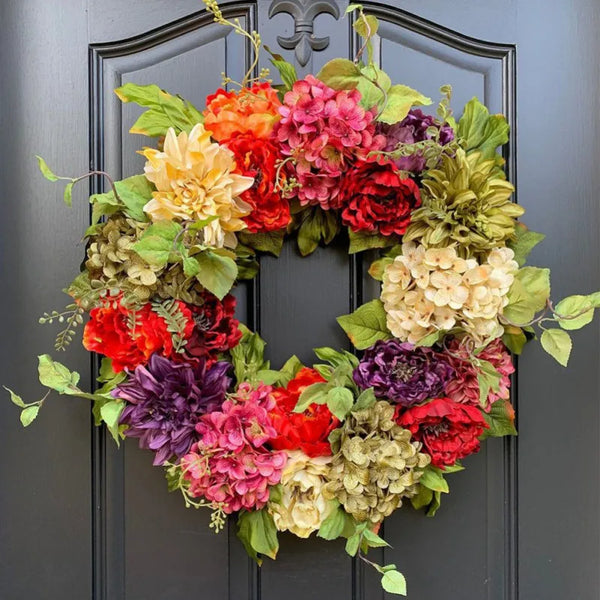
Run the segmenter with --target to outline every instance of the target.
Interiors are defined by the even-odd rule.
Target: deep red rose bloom
[[[236,161],[237,169],[242,175],[254,178],[254,183],[252,187],[241,194],[240,198],[251,205],[253,209],[249,215],[243,218],[250,233],[264,232],[278,230],[287,226],[290,221],[290,213],[289,202],[275,189],[277,173],[276,163],[281,157],[278,147],[272,141],[256,138],[252,133],[234,136],[224,143],[234,154]]]
[[[90,313],[90,320],[85,327],[83,337],[83,344],[86,349],[111,358],[114,371],[119,372],[126,368],[133,369],[140,364],[146,364],[153,353],[158,352],[166,357],[173,357],[176,353],[174,352],[171,335],[167,330],[167,325],[164,319],[155,313],[149,303],[145,305],[134,313],[122,305],[119,300],[110,300],[100,307],[92,309]],[[191,313],[183,302],[179,302],[179,307],[182,313],[188,320],[184,334],[187,339],[191,335],[194,324]],[[135,319],[135,327],[130,326]]]
[[[488,426],[479,409],[469,405],[457,403],[447,398],[439,398],[422,405],[412,407],[401,412],[397,420],[401,426],[411,431],[413,438],[423,443],[424,450],[432,456],[432,465],[443,469],[446,466],[453,465],[456,461],[479,451],[480,447],[479,437]]]
[[[344,176],[340,193],[341,205],[345,207],[342,213],[342,221],[355,232],[377,232],[384,236],[404,234],[410,222],[411,212],[422,204],[419,189],[412,179],[402,179],[391,163],[381,164],[374,161],[362,161]]]
[[[326,405],[311,404],[303,413],[292,413],[302,392],[309,385],[325,381],[315,369],[303,368],[298,373],[295,378],[290,381],[286,388],[275,388],[272,393],[277,402],[276,406],[270,413],[271,420],[278,435],[270,440],[271,446],[277,450],[301,450],[310,457],[331,455],[330,445],[327,439],[330,432],[338,426],[339,420],[331,414]]]
[[[185,354],[193,358],[210,357],[216,358],[218,353],[227,351],[237,345],[242,337],[242,333],[239,328],[239,321],[234,318],[236,303],[235,297],[229,294],[221,300],[209,292],[203,292],[203,305],[196,306],[188,305],[194,322],[194,327],[185,349]]]

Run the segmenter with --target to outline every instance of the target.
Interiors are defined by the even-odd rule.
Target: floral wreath
[[[451,87],[444,86],[435,117],[418,109],[432,101],[406,85],[395,84],[372,60],[371,38],[377,33],[378,21],[355,4],[354,30],[365,40],[355,60],[333,59],[316,75],[298,79],[294,67],[277,54],[270,54],[283,83],[273,86],[266,68],[254,79],[261,37],[224,18],[215,0],[203,0],[216,21],[249,38],[255,59],[238,90],[220,89],[208,97],[203,111],[153,85],[126,84],[115,91],[121,100],[146,107],[130,132],[158,138],[157,148],[143,148],[144,173],[118,181],[99,171],[74,179],[56,176],[39,156],[40,170],[50,181],[67,180],[64,198],[70,206],[73,184],[90,175],[102,175],[110,182],[110,192],[91,195],[92,225],[86,230],[87,258],[82,271],[64,291],[74,300],[63,312],[44,313],[41,323],[65,323],[56,340],[56,350],[64,350],[87,314],[83,347],[102,356],[97,388],[92,394],[78,388],[79,375],[47,355],[39,356],[39,379],[49,390],[90,399],[97,424],[105,423],[116,442],[129,436],[154,453],[154,464],[165,468],[169,490],[180,490],[188,507],[208,507],[212,512],[210,528],[221,531],[229,514],[237,513],[238,535],[251,557],[277,556],[277,532],[287,530],[300,537],[347,538],[346,550],[380,571],[384,590],[405,596],[407,583],[395,565],[377,565],[365,557],[369,548],[388,544],[377,534],[382,521],[406,501],[433,517],[448,490],[447,475],[463,469],[460,460],[478,451],[484,438],[516,435],[509,393],[514,355],[539,334],[542,347],[565,367],[571,350],[569,331],[588,324],[600,302],[600,293],[566,297],[554,307],[550,299],[549,269],[523,265],[528,254],[543,238],[516,220],[525,210],[510,200],[515,189],[505,176],[498,148],[508,141],[509,124],[473,97],[457,122],[450,109]],[[287,235],[295,235],[302,256],[342,235],[348,238],[350,255],[368,250],[379,254],[368,273],[382,283],[380,297],[337,319],[357,352],[315,348],[319,363],[306,367],[294,356],[276,371],[264,359],[265,341],[237,321],[231,289],[237,281],[255,277],[261,252],[277,256]],[[46,397],[28,404],[8,389],[26,427],[35,419]],[[235,84],[224,75],[224,87]]]

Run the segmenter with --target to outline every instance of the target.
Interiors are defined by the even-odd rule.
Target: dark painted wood
[[[102,166],[119,178],[139,171],[143,160],[134,153],[146,140],[126,134],[139,111],[133,106],[121,106],[111,89],[128,81],[158,84],[199,104],[219,85],[222,70],[239,80],[248,58],[243,40],[211,23],[196,0],[69,0],[59,3],[7,0],[0,4],[1,131],[5,134],[1,154],[0,280],[10,292],[3,295],[0,381],[30,396],[37,396],[34,355],[52,349],[52,332],[37,325],[37,315],[62,303],[59,291],[82,259],[83,247],[75,245],[89,213],[82,198],[70,212],[61,206],[60,191],[37,175],[33,154],[42,153],[60,173],[85,172],[89,143],[91,165]],[[102,433],[92,429],[84,402],[54,399],[29,430],[22,432],[11,404],[1,403],[0,599],[178,600],[197,596],[210,600],[277,600],[281,599],[382,600],[377,577],[343,555],[342,544],[282,536],[280,560],[257,569],[246,557],[231,528],[217,537],[207,529],[207,515],[185,509],[177,496],[167,494],[162,473],[133,442],[118,451]],[[520,362],[514,397],[519,403],[520,442],[491,441],[480,454],[467,460],[468,471],[451,476],[452,492],[433,521],[407,508],[387,520],[384,533],[394,548],[378,554],[407,572],[411,600],[529,600],[596,599],[598,595],[600,480],[598,385],[599,329],[596,325],[576,335],[571,370],[564,371],[536,349],[529,349]],[[548,233],[550,240],[534,251],[534,261],[552,267],[555,296],[600,288],[598,124],[597,105],[600,7],[595,0],[576,0],[549,8],[542,0],[499,0],[495,3],[401,0],[362,3],[382,19],[377,55],[392,77],[435,97],[440,83],[453,83],[457,108],[476,93],[495,111],[506,113],[516,132],[506,160],[531,226]],[[279,260],[263,259],[260,280],[238,290],[240,314],[267,338],[269,357],[279,366],[292,352],[309,361],[312,346],[348,344],[333,318],[377,294],[377,287],[365,274],[363,259],[350,259],[340,244],[304,260],[290,243]],[[330,41],[302,46],[300,73],[314,72],[331,57],[352,55],[354,44],[344,12],[347,2],[262,1],[225,3],[227,13],[260,30],[266,44],[292,59],[300,46],[284,41],[312,26],[314,37]],[[64,359],[91,379],[92,367],[84,351],[75,347]]]

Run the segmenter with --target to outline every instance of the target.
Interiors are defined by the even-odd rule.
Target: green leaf
[[[376,402],[376,399],[373,388],[368,388],[361,392],[352,408],[352,412],[353,412],[369,408]]]
[[[515,229],[515,239],[508,242],[507,246],[514,251],[515,255],[514,259],[521,268],[525,263],[527,258],[534,247],[545,239],[546,235],[528,230],[526,226],[521,223],[517,223]]]
[[[532,321],[538,311],[544,309],[550,294],[550,270],[534,267],[523,267],[517,273],[507,296],[509,303],[503,310],[503,315],[515,325],[524,325]]]
[[[447,332],[444,330],[437,330],[425,336],[418,341],[414,346],[431,347],[443,338]]]
[[[332,211],[324,211],[318,207],[303,211],[302,220],[298,233],[298,247],[302,256],[306,256],[312,253],[317,247],[322,239],[325,244],[329,244],[337,234],[339,230],[339,224],[335,215]]]
[[[489,394],[491,390],[498,392],[501,378],[501,375],[489,361],[479,360],[477,376],[480,392],[479,402],[482,407],[486,407]]]
[[[50,181],[55,182],[61,179],[71,179],[69,178],[61,177],[54,174],[47,164],[45,160],[40,156],[36,155],[36,159],[38,160],[38,165],[41,172],[46,179]]]
[[[184,258],[182,262],[183,266],[183,270],[186,277],[194,277],[198,274],[200,270],[200,266],[197,260],[193,257],[188,257]]]
[[[284,240],[285,231],[283,230],[251,234],[243,231],[237,234],[240,242],[245,245],[257,251],[263,252],[267,252],[277,257],[280,255]]]
[[[391,81],[389,77],[385,72],[374,65],[370,64],[360,69],[361,75],[357,88],[361,94],[361,99],[360,103],[365,109],[369,110],[375,106],[379,109],[383,108],[383,103],[385,98],[383,90],[387,93],[391,87]]]
[[[351,556],[356,556],[359,548],[360,540],[360,534],[356,533],[348,537],[345,547],[345,552]]]
[[[261,382],[266,385],[273,385],[277,384],[280,380],[281,375],[279,371],[268,369],[262,369],[256,372],[255,379]]]
[[[231,289],[236,279],[238,272],[237,266],[234,260],[226,256],[223,256],[212,250],[206,250],[194,256],[200,265],[200,270],[196,276],[201,285],[207,289],[221,300]]]
[[[35,404],[34,406],[30,406],[22,410],[20,416],[20,420],[23,426],[23,427],[27,427],[34,421],[37,416],[39,412],[40,406]]]
[[[27,406],[26,405],[20,396],[4,385],[3,388],[8,392],[9,392],[12,403],[21,408],[25,408]]]
[[[253,333],[244,325],[240,324],[239,328],[243,334],[241,339],[238,345],[231,349],[231,361],[233,365],[237,383],[239,384],[245,381],[254,382],[258,372],[269,368],[269,363],[264,361],[264,353],[265,343],[258,333]]]
[[[483,416],[489,426],[480,437],[482,440],[490,437],[517,436],[517,431],[514,424],[514,411],[511,404],[507,400],[501,399],[493,403],[488,413],[482,411]]]
[[[369,268],[368,272],[370,276],[374,279],[378,281],[382,281],[384,272],[387,266],[393,263],[393,258],[388,257],[384,257],[373,262]]]
[[[354,402],[354,397],[351,391],[344,387],[333,387],[327,394],[327,405],[331,413],[335,415],[340,421],[344,420],[346,416],[350,411]]]
[[[272,52],[268,46],[263,45],[263,47],[271,56],[270,60],[280,74],[281,78],[286,90],[291,90],[298,77],[295,67],[287,61],[279,54]]]
[[[265,508],[257,511],[242,511],[238,517],[238,527],[237,536],[242,542],[248,554],[256,560],[260,565],[262,561],[258,555],[265,555],[275,560],[279,547],[277,536],[277,531],[272,517]]]
[[[395,570],[391,570],[384,573],[382,577],[381,584],[384,590],[389,593],[398,595],[407,596],[406,578],[401,573]]]
[[[424,487],[431,490],[445,493],[449,493],[449,489],[448,484],[444,478],[441,469],[429,465],[424,469],[418,482]]]
[[[568,333],[560,329],[550,329],[543,332],[540,339],[543,349],[555,359],[560,364],[565,367],[567,366],[572,347],[572,341]]]
[[[390,339],[391,335],[387,328],[385,311],[381,300],[375,299],[361,306],[351,314],[338,317],[337,321],[344,330],[355,347],[360,350],[365,349],[373,345],[376,341]]]
[[[349,254],[353,254],[364,251],[369,249],[389,247],[398,243],[397,237],[393,236],[384,236],[375,233],[355,232],[348,228],[348,233],[350,242],[349,249]]]
[[[162,237],[144,235],[141,239],[133,244],[132,249],[145,261],[149,264],[159,267],[164,267],[168,262],[173,246],[172,242]]]
[[[294,407],[293,412],[298,413],[304,412],[311,404],[325,404],[327,400],[328,384],[320,382],[307,386],[302,392],[295,407]]]
[[[130,217],[138,221],[146,222],[148,219],[142,208],[152,199],[153,186],[144,175],[137,175],[115,182],[115,188],[120,199],[125,207],[124,212]]]
[[[322,360],[329,362],[332,366],[337,367],[341,365],[349,365],[353,368],[357,367],[359,363],[358,358],[352,354],[346,351],[340,352],[328,347],[321,347],[313,349],[316,356]]]
[[[458,123],[457,129],[458,137],[464,141],[467,152],[477,151],[481,152],[482,159],[486,160],[495,158],[497,148],[503,145],[508,141],[509,125],[503,115],[490,115],[488,110],[475,96],[466,105],[462,116]]]
[[[100,414],[102,419],[105,423],[115,442],[119,445],[120,440],[119,431],[119,419],[121,414],[125,407],[125,403],[121,400],[114,400],[104,403],[100,408]]]
[[[512,353],[517,355],[521,354],[523,348],[528,341],[528,338],[520,328],[512,326],[504,326],[504,333],[502,337],[502,341]]]
[[[353,24],[354,29],[358,35],[365,39],[373,37],[377,32],[379,27],[379,23],[377,18],[373,15],[366,15],[361,13],[361,15],[357,18]]]
[[[72,190],[75,183],[76,182],[70,181],[72,182],[67,183],[64,190],[64,201],[67,206],[70,207],[72,206]]]
[[[390,547],[390,544],[383,539],[374,532],[368,528],[366,528],[363,533],[363,538],[367,543],[368,547]]]
[[[331,500],[336,506],[322,523],[318,531],[317,536],[327,540],[332,540],[341,536],[346,537],[350,536],[354,530],[355,526],[355,522],[351,515],[345,512],[337,500]]]
[[[49,355],[45,354],[37,357],[39,362],[38,367],[39,379],[42,384],[62,394],[73,394],[81,391],[77,388],[79,378],[79,374],[71,371],[61,363],[54,361]]]
[[[292,380],[303,367],[303,365],[296,355],[293,355],[290,359],[289,358],[280,370],[280,385],[285,386]]]
[[[423,95],[417,91],[405,85],[394,85],[387,91],[387,97],[384,109],[378,117],[378,120],[389,124],[393,124],[402,120],[406,117],[412,106],[428,105],[432,103],[431,99]]]
[[[361,78],[361,72],[357,65],[351,60],[340,58],[335,58],[325,64],[315,77],[330,87],[336,90],[343,90],[356,88]]]
[[[354,3],[350,3],[346,9],[345,13],[348,14],[354,11],[358,10],[362,10],[363,8],[362,4]]]
[[[410,498],[411,503],[414,509],[417,510],[428,507],[431,503],[433,499],[434,492],[430,489],[424,486],[420,485],[417,490],[417,494]]]
[[[573,295],[565,298],[558,303],[555,308],[555,314],[559,317],[557,322],[564,330],[576,330],[581,328],[588,324],[593,320],[595,306],[592,296]],[[573,318],[559,318],[561,317],[575,317]]]

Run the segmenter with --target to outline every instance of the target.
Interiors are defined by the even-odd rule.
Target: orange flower
[[[276,91],[268,83],[264,82],[241,90],[228,92],[220,88],[215,94],[207,96],[207,107],[203,114],[205,118],[204,127],[211,132],[213,138],[218,141],[226,140],[237,134],[250,132],[257,138],[269,138],[275,124],[280,118],[278,110],[281,104]]]

